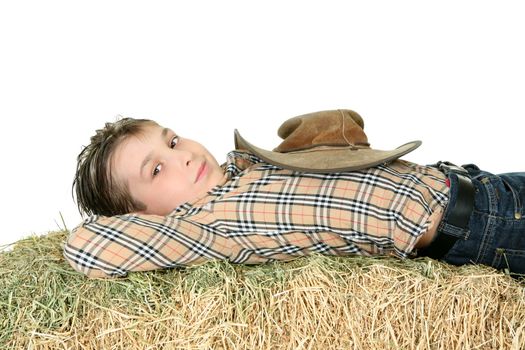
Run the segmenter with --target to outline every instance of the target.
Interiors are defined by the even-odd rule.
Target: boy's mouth
[[[205,174],[207,170],[206,161],[203,161],[197,172],[196,178],[195,179],[195,183],[199,181]]]

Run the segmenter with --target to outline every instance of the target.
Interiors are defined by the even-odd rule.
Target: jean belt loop
[[[452,172],[457,176],[457,194],[455,202],[452,207],[447,209],[442,222],[439,227],[445,224],[451,225],[468,231],[470,217],[474,208],[475,190],[469,174],[467,170],[450,162],[444,161],[440,161],[435,166],[444,173],[448,178]],[[443,232],[438,228],[437,235],[430,245],[422,250],[419,255],[422,256],[427,256],[435,259],[439,259],[446,255],[458,239],[458,237]]]

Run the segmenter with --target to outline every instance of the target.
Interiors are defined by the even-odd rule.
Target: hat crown
[[[364,131],[364,122],[362,117],[354,111],[347,109],[339,109],[337,110],[330,110],[311,113],[294,117],[287,120],[279,127],[278,134],[284,141],[272,151],[283,153],[302,150],[322,146],[347,146],[363,148],[369,148],[370,144]]]
[[[364,169],[393,161],[421,146],[421,141],[412,141],[392,150],[382,150],[372,149],[363,130],[364,122],[360,115],[351,110],[341,109],[306,114],[289,119],[282,124],[278,131],[278,135],[283,139],[282,143],[272,151],[265,150],[250,143],[241,136],[237,129],[234,130],[235,149],[244,150],[258,157],[263,161],[281,168],[304,172],[321,173],[327,173],[353,171]]]

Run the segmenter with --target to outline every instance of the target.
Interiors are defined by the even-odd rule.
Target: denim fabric
[[[474,164],[462,165],[469,173],[475,188],[475,206],[469,222],[469,229],[465,230],[446,224],[447,210],[445,210],[444,219],[437,230],[459,238],[442,260],[451,264],[458,265],[473,263],[488,265],[498,269],[506,270],[513,274],[525,274],[525,172],[500,174],[496,175],[481,170]],[[456,174],[450,173],[449,177],[450,181],[450,201],[447,208],[453,207],[457,196],[457,185],[458,179]]]

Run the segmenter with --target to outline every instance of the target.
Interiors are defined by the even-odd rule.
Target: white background
[[[190,1],[184,2],[168,1],[17,1],[0,4],[0,161],[1,207],[0,246],[30,235],[56,230],[62,225],[61,213],[69,230],[81,221],[72,198],[71,186],[78,154],[95,130],[120,115],[152,119],[206,145],[221,163],[233,145],[233,129],[237,127],[248,140],[262,148],[272,148],[280,141],[275,132],[283,120],[296,115],[326,109],[351,108],[365,117],[365,129],[374,149],[392,149],[410,140],[423,139],[423,145],[404,159],[426,164],[446,159],[460,164],[475,163],[491,172],[524,171],[525,81],[525,13],[518,1],[331,1]]]

